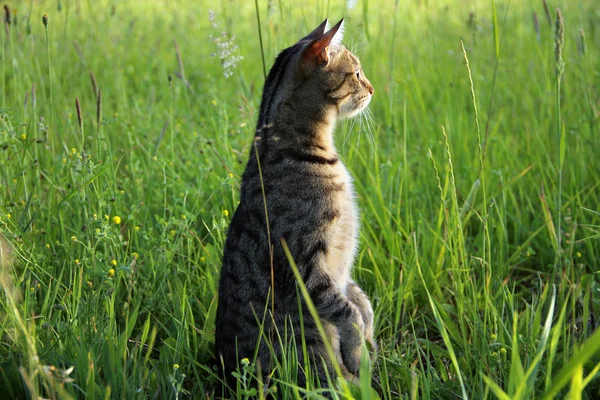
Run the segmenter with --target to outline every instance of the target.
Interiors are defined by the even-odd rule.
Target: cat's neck
[[[334,109],[325,108],[312,104],[303,102],[292,105],[288,104],[283,104],[274,122],[272,131],[273,133],[270,137],[277,147],[288,148],[294,148],[303,152],[317,154],[315,155],[330,157],[337,155],[333,139],[333,134],[337,120],[337,114]]]

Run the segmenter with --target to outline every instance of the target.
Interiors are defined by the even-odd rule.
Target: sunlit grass
[[[358,388],[335,382],[332,396],[399,398],[549,398],[556,396],[591,399],[600,396],[597,375],[600,363],[598,268],[600,262],[599,57],[600,39],[595,1],[545,3],[496,0],[470,4],[455,2],[370,2],[313,1],[306,4],[258,0],[264,56],[268,67],[278,52],[314,28],[325,17],[347,17],[346,42],[356,50],[376,92],[368,115],[338,125],[336,139],[341,155],[353,175],[362,217],[361,240],[354,276],[373,300],[379,349],[369,380],[363,375]],[[231,397],[216,373],[214,326],[220,260],[228,223],[239,198],[239,182],[251,144],[263,82],[262,57],[254,2],[129,2],[41,2],[11,4],[11,24],[2,25],[0,139],[0,391],[9,398],[118,398]],[[241,364],[238,399],[257,394],[242,381],[253,376],[285,396],[321,396],[322,388],[295,386],[297,348],[290,349],[272,377],[250,360]],[[557,88],[555,40],[556,5],[564,18],[563,68]],[[238,47],[232,55],[225,52],[224,41]]]

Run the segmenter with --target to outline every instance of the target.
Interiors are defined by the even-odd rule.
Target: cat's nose
[[[369,84],[368,89],[371,95],[375,94],[374,93],[374,89],[372,85],[370,85]]]

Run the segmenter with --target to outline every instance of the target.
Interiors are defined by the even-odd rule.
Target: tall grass
[[[98,398],[259,397],[276,391],[284,397],[396,398],[598,398],[600,355],[598,268],[600,264],[600,187],[598,83],[600,38],[593,1],[546,3],[495,0],[471,5],[460,2],[316,1],[300,4],[289,2],[108,2],[35,2],[22,8],[2,36],[2,105],[0,120],[0,392],[10,398]],[[239,198],[239,181],[252,141],[264,77],[263,54],[267,69],[277,53],[327,18],[345,16],[347,42],[354,42],[366,73],[376,89],[371,108],[375,124],[340,122],[335,135],[341,155],[352,173],[362,216],[360,248],[353,275],[373,300],[379,350],[372,364],[365,362],[356,386],[330,379],[329,389],[295,384],[299,367],[310,373],[311,363],[298,367],[296,359],[305,348],[280,332],[268,337],[271,345],[286,348],[274,374],[250,359],[240,361],[238,393],[233,394],[220,382],[214,351],[214,326],[220,262],[227,226]],[[558,63],[551,7],[561,7],[564,34]],[[261,391],[251,386],[252,377],[260,381]]]

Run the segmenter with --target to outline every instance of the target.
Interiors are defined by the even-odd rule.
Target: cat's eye
[[[357,70],[356,72],[356,76],[359,81],[360,79],[360,70]]]

